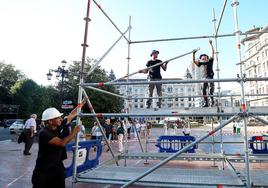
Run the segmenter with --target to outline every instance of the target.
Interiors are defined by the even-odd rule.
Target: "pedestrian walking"
[[[26,136],[25,148],[23,154],[26,155],[31,155],[31,153],[29,152],[31,148],[34,141],[34,137],[36,129],[36,120],[37,116],[36,114],[32,114],[28,120],[26,122],[24,128],[24,130],[23,130]]]
[[[190,136],[191,131],[190,122],[187,120],[183,125],[183,131],[182,131],[185,137],[186,136]]]
[[[210,57],[206,54],[201,54],[198,60],[196,60],[195,55],[197,51],[193,51],[193,61],[200,69],[201,75],[201,79],[213,79],[214,75],[213,67],[214,55],[214,48],[212,44],[212,40],[209,40],[209,43],[211,47],[212,51],[211,57]],[[207,93],[208,85],[209,87],[209,95],[212,95],[213,95],[214,91],[214,83],[212,82],[204,82],[202,86],[202,92],[204,100],[203,108],[204,107],[208,107],[209,105],[209,103]],[[214,100],[213,96],[211,96],[211,106],[214,106]]]
[[[124,150],[123,145],[124,134],[125,132],[124,127],[122,122],[120,121],[119,121],[117,129],[118,146],[119,150],[117,150],[121,153],[123,153],[123,148]]]
[[[149,75],[148,76],[150,81],[160,81],[162,78],[160,71],[161,69],[162,68],[165,72],[167,68],[168,61],[167,61],[162,64],[158,66],[151,68],[152,69],[141,70],[140,73],[148,73],[149,71]],[[158,59],[158,57],[159,51],[155,50],[154,49],[151,53],[151,55],[152,59],[147,62],[146,66],[149,67],[150,67],[157,64],[162,62],[162,61]],[[162,84],[151,84],[150,82],[149,87],[149,97],[153,97],[153,93],[155,86],[157,91],[158,97],[162,97]],[[150,98],[147,101],[147,108],[150,108],[152,103],[152,99]],[[160,109],[161,107],[161,98],[158,99],[157,105]]]
[[[164,135],[168,135],[168,127],[167,122],[164,122],[163,129]]]
[[[78,137],[79,141],[86,141],[86,131],[85,127],[82,123],[82,121],[80,121],[79,125],[80,123],[80,131],[78,133]]]
[[[110,121],[110,119],[106,119],[105,126],[104,124],[105,132],[106,136],[108,140],[109,145],[111,141],[112,140],[114,128]],[[109,149],[108,147],[106,151],[107,151],[108,153]]]
[[[236,123],[237,122],[233,121],[233,134],[236,134]]]
[[[236,134],[239,135],[240,135],[241,129],[242,126],[240,121],[237,121],[236,124]]]
[[[91,134],[92,134],[91,139],[93,140],[98,139],[96,140],[101,140],[102,138],[102,134],[100,128],[101,127],[99,127],[97,122],[94,122],[94,126],[92,127]]]

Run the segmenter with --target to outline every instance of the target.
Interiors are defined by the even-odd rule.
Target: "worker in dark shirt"
[[[69,129],[68,125],[77,114],[77,107],[66,117],[62,121],[62,114],[55,108],[49,108],[44,111],[42,115],[42,119],[45,123],[45,127],[40,130],[39,135],[39,149],[35,167],[33,171],[32,180],[33,188],[46,188],[50,187],[65,188],[65,168],[63,162],[67,157],[65,145],[73,139],[80,130],[80,125],[75,126],[72,132],[68,135],[65,134]],[[86,100],[82,100],[81,107],[85,104]]]
[[[200,71],[201,79],[213,79],[214,75],[213,67],[214,55],[214,48],[212,44],[212,40],[209,40],[210,46],[211,46],[212,54],[210,58],[207,54],[201,54],[198,60],[195,59],[195,55],[196,51],[193,51],[193,62],[199,67]],[[213,95],[214,91],[214,83],[212,82],[204,82],[202,86],[202,95],[203,93],[204,102],[203,107],[208,107],[209,105],[209,103],[207,93],[208,85],[209,87],[209,95]],[[213,96],[211,96],[211,106],[213,106],[215,102]]]
[[[160,65],[149,69],[141,70],[140,73],[148,73],[149,71],[149,80],[152,81],[158,81],[162,79],[162,77],[160,71],[161,67],[165,72],[166,70],[168,61],[167,61]],[[156,88],[159,99],[157,103],[157,105],[160,109],[161,108],[162,86],[162,84],[158,83],[157,84],[153,83],[150,83],[149,86],[149,97],[153,97],[153,93],[155,86]],[[147,62],[146,66],[149,67],[150,67],[157,64],[162,62],[161,60],[157,59],[158,57],[159,51],[155,50],[153,50],[151,54],[152,59]],[[150,98],[147,101],[147,108],[150,108],[152,103],[152,99]]]

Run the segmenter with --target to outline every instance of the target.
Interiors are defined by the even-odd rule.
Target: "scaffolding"
[[[246,108],[245,96],[250,96],[245,94],[244,87],[244,83],[248,81],[266,81],[268,78],[246,78],[241,65],[246,61],[242,59],[240,45],[240,35],[259,34],[264,32],[249,32],[243,33],[239,30],[239,26],[237,8],[239,4],[237,0],[233,0],[232,5],[234,14],[235,26],[235,32],[230,34],[218,34],[222,18],[227,4],[227,0],[225,0],[223,6],[218,24],[215,15],[215,11],[213,11],[214,35],[209,36],[196,36],[188,37],[150,40],[136,41],[131,41],[131,16],[129,19],[129,25],[125,32],[122,32],[97,2],[96,0],[92,1],[112,24],[121,35],[117,40],[91,69],[87,74],[91,74],[95,69],[118,42],[123,38],[127,41],[128,45],[127,70],[127,74],[121,78],[107,82],[91,83],[84,83],[84,68],[86,57],[88,25],[90,21],[90,0],[88,0],[86,17],[84,18],[85,22],[85,27],[84,40],[82,45],[83,49],[79,88],[78,95],[78,103],[80,104],[83,96],[87,98],[87,103],[91,113],[81,113],[81,107],[78,112],[77,122],[79,123],[81,117],[94,117],[100,128],[104,139],[118,168],[123,171],[128,169],[132,172],[136,170],[128,167],[120,168],[118,162],[120,157],[116,156],[109,142],[99,121],[99,118],[106,117],[122,117],[126,118],[133,117],[151,117],[178,116],[178,114],[154,112],[150,111],[146,114],[128,113],[128,100],[136,99],[127,92],[127,96],[120,95],[103,90],[102,87],[108,85],[126,85],[128,90],[128,85],[137,85],[153,83],[169,84],[174,83],[184,84],[191,83],[218,82],[218,100],[220,101],[222,97],[231,97],[236,95],[225,96],[221,94],[220,82],[236,82],[240,84],[241,88],[241,109],[228,112],[222,112],[222,106],[218,106],[215,113],[215,109],[211,109],[204,112],[194,112],[179,113],[179,116],[184,117],[193,116],[216,117],[220,118],[220,125],[214,128],[206,134],[177,152],[160,159],[164,159],[159,163],[151,168],[147,168],[132,176],[125,179],[129,181],[124,181],[117,179],[113,181],[109,180],[101,182],[94,180],[94,177],[90,179],[89,176],[78,175],[76,169],[77,165],[76,163],[78,148],[78,140],[76,136],[75,147],[73,181],[107,183],[123,184],[123,187],[127,187],[133,184],[155,186],[168,186],[172,187],[177,186],[168,181],[164,184],[156,183],[152,181],[146,182],[139,180],[153,173],[162,166],[171,160],[178,158],[182,153],[198,143],[200,143],[210,136],[214,136],[217,131],[220,131],[221,138],[219,143],[221,143],[221,155],[215,158],[211,157],[214,161],[218,159],[222,161],[227,161],[233,170],[230,174],[237,177],[237,172],[230,162],[232,160],[227,159],[223,152],[222,128],[234,120],[242,117],[244,126],[244,155],[243,160],[245,165],[246,183],[244,183],[239,179],[232,184],[228,182],[226,185],[241,187],[245,186],[248,188],[252,187],[249,165],[251,159],[248,148],[247,118],[252,117],[266,124],[268,123],[267,121],[259,117],[268,115],[267,110],[254,111]],[[216,63],[217,79],[205,80],[171,80],[130,82],[129,77],[153,67],[148,67],[133,73],[129,73],[130,56],[131,44],[154,42],[172,41],[183,40],[200,39],[203,38],[214,38],[216,46]],[[229,37],[236,36],[237,58],[237,63],[240,67],[240,76],[233,78],[221,79],[219,72],[218,49],[217,38],[222,37]],[[92,89],[110,95],[125,99],[126,109],[125,113],[96,113],[84,88]],[[198,48],[177,56],[166,61],[171,61],[185,56],[200,49]],[[139,133],[137,136],[141,149],[146,160],[153,156],[146,155],[147,147],[145,149],[145,154],[140,140]],[[221,119],[224,115],[230,117],[226,122],[222,122]],[[126,159],[130,155],[126,154],[123,157],[126,167]],[[212,185],[200,182],[196,186],[207,185]],[[199,95],[193,96],[180,96],[182,97],[202,97]],[[127,154],[128,150],[127,145],[123,148]],[[183,182],[186,187],[192,183]],[[117,82],[123,78],[124,82]],[[103,170],[102,166],[96,169]],[[266,161],[266,158],[261,161]],[[158,66],[162,63],[155,65]],[[128,38],[126,35],[128,32]],[[173,96],[178,98],[179,96]],[[111,170],[116,170],[112,168]]]

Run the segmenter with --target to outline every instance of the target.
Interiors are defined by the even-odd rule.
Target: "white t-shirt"
[[[85,132],[86,134],[84,125],[81,125],[80,131],[78,132],[78,136],[79,140],[85,140]]]
[[[25,124],[25,128],[27,129],[31,129],[33,126],[33,128],[36,132],[36,122],[34,118],[31,118],[27,120]]]

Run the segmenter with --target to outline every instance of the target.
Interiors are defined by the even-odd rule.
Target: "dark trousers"
[[[31,135],[31,129],[24,129],[25,134],[26,136],[26,140],[25,145],[24,154],[28,154],[32,146],[34,139],[34,135],[32,138]]]
[[[34,169],[32,177],[32,180],[33,188],[65,188],[65,169],[62,163],[61,162],[60,166],[54,169],[50,172],[47,172],[47,170],[43,171],[37,170],[39,169]]]
[[[152,97],[153,95],[154,88],[156,87],[157,92],[158,96],[159,97],[163,96],[162,95],[162,84],[149,84],[149,97]],[[152,99],[148,99],[147,101],[147,105],[150,106],[152,102]],[[162,79],[152,79],[149,81],[159,81]],[[158,101],[159,105],[161,105],[161,98],[158,99],[159,103]]]
[[[202,93],[205,101],[208,105],[207,89],[209,85],[209,95],[213,95],[214,91],[214,87],[215,87],[213,82],[209,82],[208,84],[208,82],[204,82],[202,88]],[[208,77],[205,79],[212,79],[214,78]],[[211,101],[215,100],[213,99],[215,98],[211,97]]]

